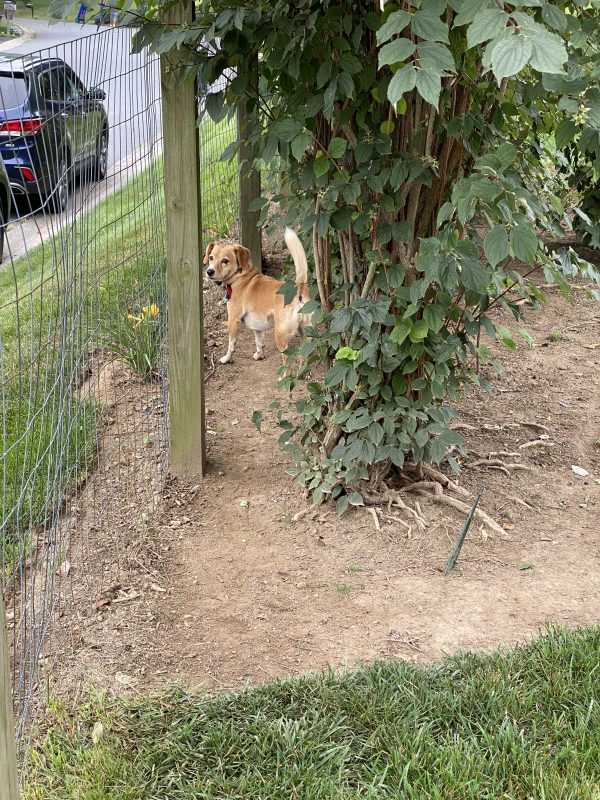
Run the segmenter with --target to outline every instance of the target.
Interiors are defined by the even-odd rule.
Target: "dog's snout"
[[[212,277],[215,273],[215,269],[211,267],[206,270],[206,273],[208,277]]]

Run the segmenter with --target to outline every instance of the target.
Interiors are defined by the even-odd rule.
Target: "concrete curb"
[[[6,42],[0,44],[0,52],[6,51],[14,48],[20,46],[20,44],[35,38],[36,32],[15,20],[15,23],[20,27],[23,32],[20,36]]]

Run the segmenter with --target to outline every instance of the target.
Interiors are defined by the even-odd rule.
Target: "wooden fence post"
[[[13,717],[9,649],[4,602],[0,580],[0,796],[1,800],[18,800],[18,790],[16,758],[15,731]]]
[[[238,136],[241,143],[239,151],[239,188],[240,210],[239,218],[241,243],[251,251],[253,264],[256,269],[262,271],[262,253],[261,232],[257,226],[260,215],[259,211],[249,211],[250,203],[261,195],[261,189],[260,172],[253,167],[253,157],[252,148],[245,144],[245,140],[250,136],[253,129],[259,124],[258,108],[249,114],[242,106],[238,111],[237,117],[238,123]],[[258,87],[258,55],[256,55],[251,69],[250,80],[251,85]]]
[[[196,126],[197,110],[196,82],[192,79],[184,80],[178,75],[186,52],[174,49],[161,56],[161,71],[167,260],[170,434],[171,443],[170,466],[172,474],[187,478],[203,477],[206,464],[203,369],[203,321],[201,223],[199,176],[199,132]],[[166,22],[176,26],[193,23],[193,0],[180,0],[167,13]]]

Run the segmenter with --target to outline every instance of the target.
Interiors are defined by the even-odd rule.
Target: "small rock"
[[[585,469],[576,465],[572,465],[571,468],[573,472],[577,475],[581,477],[587,477],[589,476],[589,472]]]
[[[94,744],[98,743],[103,734],[104,730],[102,723],[98,721],[93,725],[92,736],[92,740]]]
[[[115,676],[116,682],[122,685],[126,686],[130,686],[134,684],[134,679],[130,676],[121,672],[117,672]]]
[[[239,505],[243,508],[249,508],[249,501],[245,499],[244,499],[240,501]]]

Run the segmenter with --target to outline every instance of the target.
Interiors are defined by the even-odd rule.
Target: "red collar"
[[[231,298],[232,294],[232,286],[230,285],[226,285],[226,299],[228,300]]]

